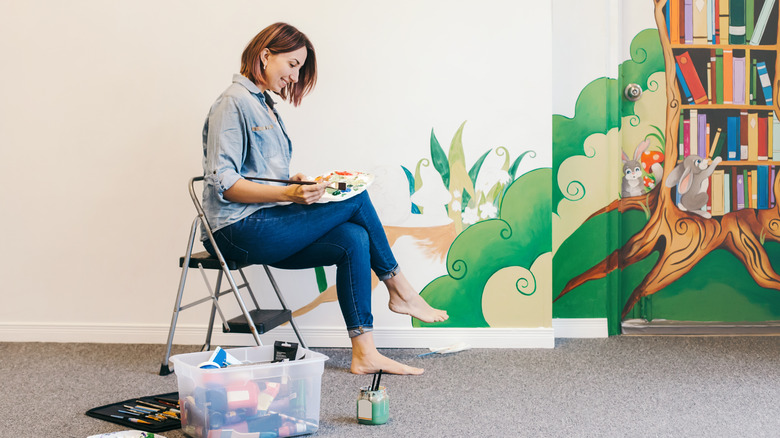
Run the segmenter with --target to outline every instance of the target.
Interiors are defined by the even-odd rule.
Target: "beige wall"
[[[0,198],[3,235],[0,340],[44,340],[114,342],[164,342],[179,275],[176,261],[183,251],[193,211],[186,194],[186,179],[200,172],[201,125],[212,100],[228,85],[244,45],[261,27],[276,21],[289,21],[309,35],[318,51],[320,79],[317,89],[298,109],[283,105],[281,110],[295,143],[294,170],[314,174],[338,168],[370,169],[381,165],[410,167],[429,154],[430,129],[435,129],[444,148],[465,119],[464,144],[472,160],[489,148],[505,146],[515,155],[527,149],[537,149],[537,157],[520,170],[550,166],[551,15],[548,1],[528,5],[507,1],[396,1],[379,4],[358,1],[277,3],[254,1],[9,1],[0,3],[0,53],[3,65],[0,80],[0,171],[6,180]],[[312,271],[280,274],[282,285],[297,291],[289,296],[291,307],[299,307],[318,295]],[[334,302],[303,317],[301,323],[307,330],[339,329],[344,326]],[[420,263],[413,247],[399,249],[399,258],[407,261],[409,276],[421,289],[442,267]],[[379,296],[377,323],[391,329],[409,327],[408,321],[384,310]],[[179,323],[196,331],[205,324],[205,309],[185,311]],[[197,272],[191,273],[192,297],[207,293]]]

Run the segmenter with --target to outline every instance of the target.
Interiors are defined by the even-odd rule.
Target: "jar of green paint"
[[[375,391],[369,386],[360,387],[360,391],[357,403],[357,419],[359,424],[378,425],[385,424],[389,418],[389,401],[386,387],[380,386]]]

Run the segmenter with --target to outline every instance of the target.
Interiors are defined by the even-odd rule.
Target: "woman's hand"
[[[234,185],[224,192],[223,196],[229,201],[243,203],[282,202],[292,202],[300,204],[311,204],[318,201],[325,192],[326,183],[314,184],[291,184],[286,186],[280,185],[261,184],[243,179],[239,179]],[[301,181],[307,180],[303,174],[297,174],[290,180]]]
[[[319,184],[309,184],[305,185],[299,184],[292,184],[288,186],[285,193],[290,201],[295,203],[308,205],[317,202],[324,194],[326,185],[324,182]],[[301,174],[299,174],[290,179],[301,181],[303,179],[295,179]]]

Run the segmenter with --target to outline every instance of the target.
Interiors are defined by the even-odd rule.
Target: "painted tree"
[[[663,181],[645,196],[618,199],[590,217],[617,209],[621,212],[640,209],[650,212],[649,220],[642,230],[630,238],[626,244],[583,273],[571,279],[560,293],[556,300],[586,282],[604,277],[615,270],[637,263],[656,251],[660,254],[655,265],[631,294],[624,306],[621,317],[625,317],[641,298],[654,294],[682,277],[713,250],[721,248],[729,251],[741,260],[756,283],[765,288],[780,290],[780,275],[774,270],[763,245],[766,240],[780,242],[780,202],[770,209],[744,209],[730,212],[720,217],[706,218],[694,213],[680,210],[675,204],[672,189],[665,184],[671,170],[677,165],[678,147],[678,132],[681,101],[676,83],[675,62],[663,13],[667,0],[653,0],[655,5],[655,18],[661,41],[666,69],[666,88],[667,100],[665,134],[665,156]],[[780,201],[780,173],[774,178],[774,198]],[[780,81],[775,81],[773,101],[778,103],[778,92]],[[775,71],[780,73],[780,56],[776,56],[777,63]],[[780,110],[775,103],[774,112]]]

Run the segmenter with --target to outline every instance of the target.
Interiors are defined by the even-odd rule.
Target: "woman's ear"
[[[262,66],[263,71],[267,68],[267,64],[269,61],[270,55],[270,51],[268,48],[264,48],[260,53],[259,60],[261,68]]]

